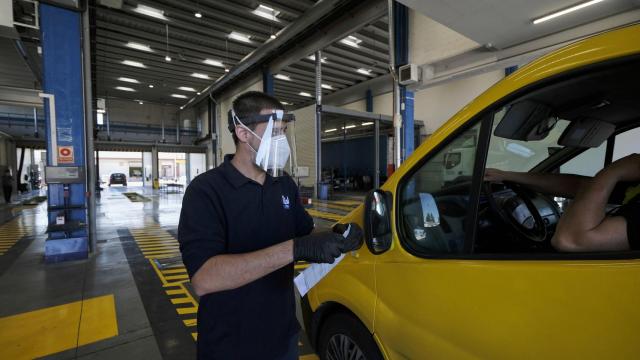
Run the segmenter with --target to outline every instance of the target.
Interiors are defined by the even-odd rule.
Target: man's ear
[[[234,130],[237,138],[238,138],[240,142],[244,142],[244,143],[248,142],[248,135],[249,133],[244,127],[240,126],[236,126]]]

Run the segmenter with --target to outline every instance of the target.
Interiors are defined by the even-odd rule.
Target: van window
[[[616,135],[612,161],[617,160],[628,155],[635,153],[640,153],[640,147],[638,144],[637,139],[640,138],[640,128],[635,128]]]
[[[441,254],[453,254],[463,252],[464,246],[466,221],[468,214],[472,178],[474,167],[480,123],[457,136],[457,137],[435,155],[431,157],[400,185],[399,196],[399,226],[402,243],[418,255]]]

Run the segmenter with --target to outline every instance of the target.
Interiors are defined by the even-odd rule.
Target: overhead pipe
[[[315,53],[315,89],[316,111],[315,115],[316,125],[316,145],[315,149],[316,167],[316,197],[319,198],[319,190],[322,179],[322,167],[321,144],[321,138],[322,134],[321,127],[322,92],[322,72],[321,51],[317,50]]]
[[[396,71],[395,44],[395,16],[393,8],[394,2],[396,0],[388,0],[388,30],[390,65],[390,73],[392,74],[393,82],[393,123],[395,131],[394,132],[394,146],[395,168],[398,169],[401,163],[401,141],[402,119],[400,108],[400,93],[399,80]]]
[[[338,5],[345,0],[323,0],[318,2],[304,13],[294,22],[288,25],[278,33],[276,38],[268,41],[248,55],[228,73],[210,85],[198,95],[185,104],[185,108],[193,106],[201,101],[208,96],[229,84],[245,72],[267,58],[280,50],[280,48],[292,40],[300,33],[308,29],[310,25],[317,22],[329,14]]]
[[[176,143],[179,144],[180,144],[180,116],[177,116],[176,119]]]

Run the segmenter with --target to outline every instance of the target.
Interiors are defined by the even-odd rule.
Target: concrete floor
[[[87,260],[50,264],[43,263],[46,221],[46,201],[36,206],[16,205],[0,208],[0,234],[7,249],[0,258],[0,340],[0,358],[95,359],[184,359],[195,358],[195,351],[197,298],[192,291],[177,249],[176,233],[182,198],[182,193],[164,193],[145,188],[124,188],[115,186],[104,190],[97,206],[97,252]],[[48,314],[48,309],[56,309],[56,315],[69,312],[59,305],[78,303],[82,309],[88,309],[90,299],[112,299],[103,295],[112,295],[115,310],[112,320],[83,318],[81,310],[78,320],[72,319],[68,339],[64,339],[64,321],[59,318],[48,325],[38,319],[42,312]],[[358,198],[353,196],[336,202],[317,202],[310,211],[320,229],[327,228],[338,218],[356,206]],[[315,359],[303,333],[300,348],[301,359]],[[87,341],[87,334],[107,333],[111,322],[115,333]],[[131,201],[124,192],[135,192],[144,197],[143,201]],[[24,336],[15,337],[18,327]]]

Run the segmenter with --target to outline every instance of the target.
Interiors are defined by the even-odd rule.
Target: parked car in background
[[[109,184],[109,186],[116,184],[120,184],[126,187],[127,185],[127,178],[125,174],[121,173],[114,173],[110,175]]]
[[[484,181],[484,169],[550,174],[592,170],[581,175],[591,176],[628,152],[640,152],[638,142],[628,132],[640,130],[640,25],[633,25],[590,37],[544,56],[503,79],[467,105],[413,152],[381,187],[369,193],[364,203],[339,222],[356,222],[364,228],[366,246],[350,253],[302,299],[303,318],[309,338],[321,359],[640,359],[640,310],[640,251],[567,253],[555,250],[550,241],[564,212],[553,197],[507,182],[494,184]],[[622,196],[609,199],[612,207],[621,205]],[[619,184],[621,195],[631,185]]]

